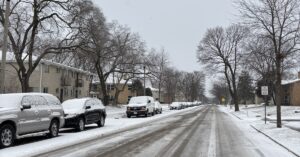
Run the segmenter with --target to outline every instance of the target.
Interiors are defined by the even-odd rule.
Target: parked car
[[[132,117],[130,116],[135,116],[144,115],[146,118],[150,113],[153,116],[155,112],[154,105],[154,98],[149,96],[140,96],[136,97],[132,97],[129,102],[126,113],[128,118]]]
[[[0,97],[0,147],[8,147],[13,145],[15,140],[21,138],[22,136],[34,133],[47,133],[50,137],[54,137],[58,136],[59,130],[64,124],[64,118],[63,109],[59,100],[54,96],[49,94],[37,93],[17,93],[13,94],[1,94]]]
[[[100,99],[94,98],[82,98],[80,99],[74,99],[68,100],[62,103],[63,108],[65,113],[65,126],[63,127],[72,127],[76,129],[78,131],[82,131],[85,129],[85,125],[90,124],[96,123],[99,127],[105,126],[106,112],[105,108]]]
[[[178,102],[173,102],[170,106],[170,110],[179,110],[183,108],[183,107],[182,103]]]
[[[155,101],[154,106],[156,115],[157,114],[161,114],[162,112],[162,105],[159,103],[161,102]]]

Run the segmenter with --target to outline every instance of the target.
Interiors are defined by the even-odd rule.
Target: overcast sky
[[[134,32],[138,32],[146,43],[148,48],[152,48],[153,47],[159,49],[162,47],[168,52],[172,65],[180,70],[189,71],[199,70],[200,68],[196,58],[196,54],[197,46],[199,42],[208,28],[218,26],[228,26],[234,19],[234,8],[232,5],[232,0],[93,0],[102,10],[108,21],[116,20],[121,24],[127,25]]]

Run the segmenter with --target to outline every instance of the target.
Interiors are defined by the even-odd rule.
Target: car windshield
[[[83,109],[84,105],[86,101],[86,99],[71,99],[73,100],[68,100],[62,103],[62,105],[64,109]]]
[[[143,96],[141,97],[135,97],[131,98],[129,104],[138,104],[147,103],[149,99],[148,98],[148,97]]]
[[[23,97],[19,96],[17,97],[16,95],[8,94],[2,94],[4,95],[0,95],[0,108],[16,108],[20,105],[21,99]]]

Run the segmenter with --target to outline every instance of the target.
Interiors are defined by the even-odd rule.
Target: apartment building
[[[115,100],[118,104],[127,104],[131,98],[132,97],[137,96],[137,92],[136,91],[133,87],[131,82],[127,83],[126,85],[123,83],[116,84],[108,80],[106,83],[106,89],[108,93],[109,97],[109,104],[113,104]],[[98,81],[94,81],[91,90],[91,96],[96,97],[102,99],[103,96],[102,96],[100,84]],[[118,89],[122,89],[123,87],[124,86],[124,90],[119,93],[119,96],[117,101],[115,97],[116,90]]]
[[[90,86],[93,75],[91,73],[75,68],[45,60],[42,60],[38,66],[32,74],[29,81],[30,88],[30,92],[38,92],[49,93],[54,95],[59,98],[60,101],[63,101],[74,98],[87,97],[89,96]],[[5,93],[18,93],[22,92],[20,82],[16,70],[12,67],[18,65],[12,59],[8,60],[6,68],[5,83]]]

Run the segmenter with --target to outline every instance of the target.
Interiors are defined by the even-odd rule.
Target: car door
[[[37,96],[37,108],[39,112],[40,123],[39,128],[40,126],[40,130],[48,130],[48,129],[50,125],[51,117],[50,118],[51,112],[50,107],[47,102],[45,98],[42,96]]]
[[[39,112],[36,105],[36,100],[37,102],[36,96],[32,95],[27,95],[22,98],[21,104],[21,108],[22,108],[22,105],[29,105],[32,107],[29,109],[21,109],[21,110],[19,114],[19,132],[20,136],[22,134],[30,133],[34,132],[39,131],[40,118],[39,117]]]
[[[90,99],[88,100],[87,100],[84,107],[85,111],[86,124],[89,124],[93,123],[93,101],[94,100]]]
[[[93,122],[92,123],[98,122],[100,119],[100,114],[99,114],[101,111],[99,104],[96,99],[92,99],[91,113],[91,117]]]

